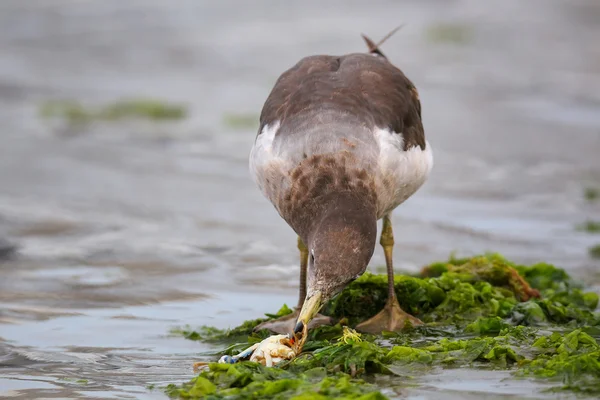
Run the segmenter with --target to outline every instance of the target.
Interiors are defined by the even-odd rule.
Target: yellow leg
[[[413,326],[423,324],[420,320],[402,310],[397,299],[394,286],[394,279],[393,260],[392,256],[394,243],[393,231],[390,216],[386,215],[383,219],[383,225],[380,243],[384,251],[386,262],[388,281],[388,296],[386,304],[383,310],[373,317],[368,320],[361,323],[357,326],[357,330],[370,333],[380,333],[383,331],[401,331],[409,320]]]
[[[306,295],[307,274],[308,258],[309,253],[308,249],[300,237],[298,235],[297,244],[300,254],[300,267],[299,290],[299,297],[297,307],[297,309],[301,309],[305,299]]]
[[[383,224],[382,231],[380,239],[380,244],[383,248],[386,261],[386,265],[388,280],[388,299],[396,299],[396,296],[394,286],[393,255],[393,249],[394,243],[393,231],[390,217],[387,214],[383,219]]]

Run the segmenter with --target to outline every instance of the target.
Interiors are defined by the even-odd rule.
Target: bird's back
[[[279,121],[280,125],[279,136],[299,134],[319,123],[323,114],[329,113],[338,117],[333,122],[359,124],[369,128],[387,128],[394,132],[401,133],[407,148],[417,145],[424,149],[425,140],[421,119],[420,101],[415,87],[405,75],[385,58],[369,54],[357,53],[339,57],[333,56],[316,56],[306,57],[280,76],[264,105],[260,118],[261,128]]]
[[[350,192],[376,203],[378,218],[390,211],[412,194],[424,181],[431,166],[425,153],[430,152],[426,143],[421,118],[421,108],[417,90],[404,74],[384,57],[370,54],[351,54],[339,57],[322,55],[306,57],[280,76],[264,105],[260,119],[260,127],[250,158],[251,172],[257,184],[287,222],[297,231],[298,215],[318,212],[317,198],[339,191]]]

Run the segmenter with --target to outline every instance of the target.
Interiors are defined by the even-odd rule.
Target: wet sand
[[[551,261],[598,286],[600,263],[589,258],[587,248],[600,242],[600,237],[574,230],[575,225],[587,219],[600,219],[600,206],[585,202],[583,188],[600,184],[600,54],[600,6],[593,1],[423,1],[327,2],[307,1],[284,7],[282,2],[135,1],[9,0],[0,3],[0,138],[0,395],[15,398],[165,398],[160,392],[146,390],[147,385],[184,381],[192,377],[191,364],[206,346],[167,335],[170,328],[182,324],[232,326],[296,301],[297,257],[294,234],[253,184],[247,171],[247,159],[257,126],[231,126],[227,116],[257,115],[277,76],[305,55],[365,51],[361,31],[377,39],[402,22],[407,25],[382,48],[419,88],[427,137],[434,150],[435,165],[430,181],[394,213],[396,268],[413,271],[454,251],[460,256],[495,250],[518,262]],[[95,123],[80,129],[40,118],[39,106],[48,100],[73,99],[88,105],[104,105],[123,97],[150,97],[187,105],[190,117],[172,123],[127,122]],[[461,371],[440,371],[398,391],[401,398],[504,398],[542,397],[542,385],[510,380],[500,372],[464,376]],[[378,248],[370,266],[375,270],[384,260]]]

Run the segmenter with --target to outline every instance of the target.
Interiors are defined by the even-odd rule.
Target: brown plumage
[[[260,118],[260,132],[265,125],[278,120],[282,126],[279,134],[301,131],[307,124],[311,124],[315,115],[330,110],[344,110],[345,114],[338,118],[370,128],[386,128],[403,135],[405,150],[414,146],[425,148],[425,138],[421,118],[421,106],[417,90],[411,81],[397,68],[383,57],[369,54],[358,53],[338,57],[325,55],[310,56],[303,59],[279,78],[264,105]]]
[[[396,329],[403,326],[407,320],[418,321],[401,310],[393,293],[393,270],[391,258],[393,239],[389,214],[424,184],[432,165],[432,154],[424,135],[419,96],[414,84],[382,54],[378,45],[365,37],[369,50],[369,54],[357,53],[339,56],[321,55],[305,57],[279,77],[265,103],[260,118],[260,127],[250,157],[252,175],[259,187],[283,218],[298,235],[301,253],[300,312],[283,319],[283,328],[276,323],[263,326],[281,333],[289,329],[290,318],[299,321],[296,331],[302,331],[323,303],[340,291],[351,281],[364,273],[375,247],[378,219],[384,218],[384,231],[381,242],[385,249],[390,279],[390,303],[384,311],[385,315],[368,324],[367,330]]]

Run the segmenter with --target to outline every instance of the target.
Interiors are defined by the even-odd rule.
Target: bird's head
[[[362,202],[360,198],[350,197],[346,198],[342,197],[333,202],[323,214],[322,218],[317,222],[308,238],[309,259],[307,277],[307,294],[298,318],[294,332],[296,336],[306,336],[309,322],[330,299],[339,293],[351,282],[363,274],[373,254],[376,240],[377,228],[375,210],[372,204]]]

